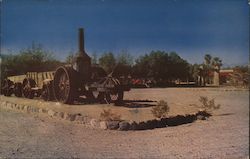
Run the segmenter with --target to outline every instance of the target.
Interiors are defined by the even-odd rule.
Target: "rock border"
[[[194,122],[196,120],[205,120],[212,115],[207,112],[205,111],[200,111],[196,113],[192,114],[184,115],[179,115],[171,117],[144,121],[138,123],[134,121],[129,121],[131,122],[121,120],[117,121],[101,121],[97,119],[91,119],[87,116],[83,116],[82,114],[73,114],[65,112],[57,112],[51,109],[42,108],[38,108],[33,106],[27,105],[17,104],[7,101],[0,101],[0,106],[3,108],[16,110],[20,112],[30,113],[34,113],[43,114],[56,119],[66,120],[72,122],[79,123],[77,124],[82,124],[96,128],[107,130],[118,130],[122,131],[135,130],[146,130],[150,129],[161,128],[171,126],[176,126],[180,125]]]
[[[0,106],[5,109],[14,110],[21,112],[28,113],[36,113],[48,116],[53,118],[65,120],[72,121],[82,124],[83,124],[87,123],[89,119],[87,116],[82,116],[84,115],[77,113],[79,114],[75,114],[64,112],[58,112],[51,109],[45,108],[39,108],[34,106],[28,105],[18,104],[7,101],[0,101]]]

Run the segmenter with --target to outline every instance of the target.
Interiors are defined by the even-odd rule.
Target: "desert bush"
[[[104,109],[103,108],[103,112],[100,113],[100,119],[104,121],[120,121],[121,119],[121,115],[116,114],[111,111],[111,109],[106,110]]]
[[[219,109],[220,108],[220,104],[215,104],[215,99],[214,98],[210,100],[209,101],[208,97],[204,96],[200,96],[199,100],[201,103],[201,108],[205,110],[206,111],[211,112],[212,110]]]
[[[162,100],[158,102],[156,106],[153,107],[151,111],[153,115],[157,118],[162,118],[166,117],[166,116],[168,113],[170,108],[169,107],[167,102],[163,100]]]

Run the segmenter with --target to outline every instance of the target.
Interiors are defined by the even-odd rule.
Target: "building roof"
[[[229,69],[225,70],[220,70],[220,73],[233,73],[234,72],[233,69]]]

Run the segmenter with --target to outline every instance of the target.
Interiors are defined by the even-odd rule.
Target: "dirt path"
[[[69,122],[56,120],[45,117],[8,111],[0,109],[0,158],[65,158],[158,158],[249,158],[249,109],[248,92],[222,92],[208,91],[204,93],[201,90],[200,94],[206,94],[209,96],[216,96],[216,101],[222,105],[221,109],[213,116],[206,121],[197,121],[193,123],[175,127],[171,127],[142,131],[133,131],[123,132],[119,131],[99,130],[85,127],[77,124],[73,124]],[[174,97],[170,98],[171,94],[176,93],[173,89],[169,94],[168,98],[171,102],[175,102]],[[162,89],[158,91],[157,94],[161,94]],[[179,102],[185,102],[183,99]]]

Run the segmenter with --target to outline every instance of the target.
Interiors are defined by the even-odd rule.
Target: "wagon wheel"
[[[13,82],[11,80],[7,79],[6,78],[3,82],[3,89],[2,87],[4,96],[11,96],[11,95],[13,91],[11,87],[13,86]]]
[[[33,89],[31,88],[36,86],[36,83],[33,79],[29,78],[25,78],[23,82],[23,93],[24,97],[32,99],[34,98],[34,93],[36,93],[32,90]]]
[[[76,72],[71,68],[62,66],[57,69],[54,76],[54,80],[53,84],[55,99],[56,97],[57,101],[68,104],[72,104],[73,103],[75,98],[76,98],[77,89],[76,84],[77,83]]]
[[[22,97],[22,83],[18,82],[16,83],[15,84],[14,89],[14,93],[16,97]]]
[[[42,95],[41,93],[42,98],[46,101],[50,101],[54,99],[54,93],[52,88],[52,84],[50,83],[46,84],[44,84],[42,90]]]

